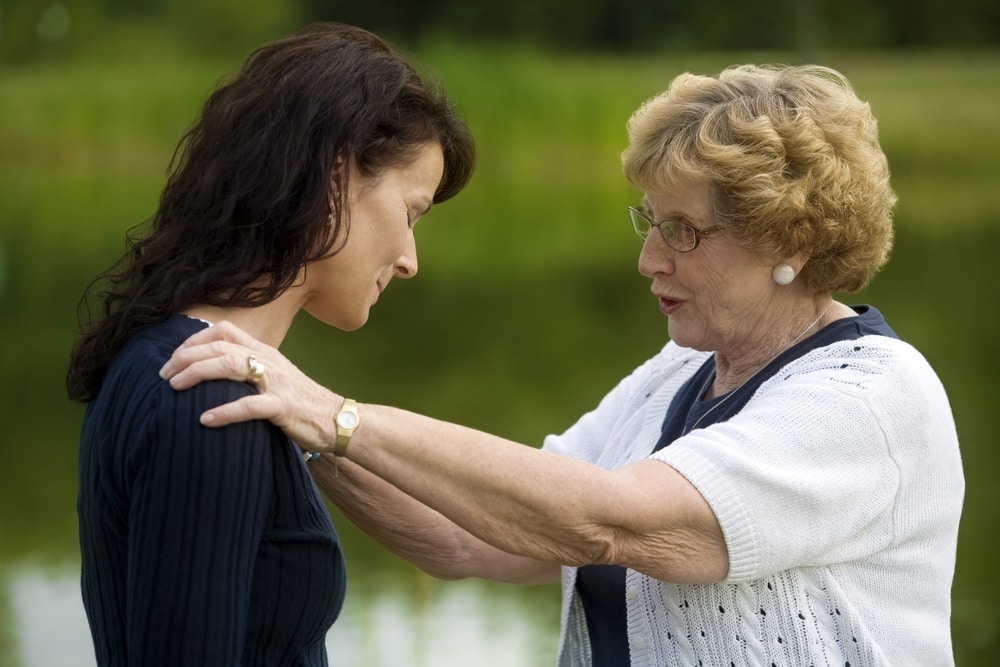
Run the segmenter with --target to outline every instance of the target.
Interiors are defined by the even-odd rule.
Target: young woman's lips
[[[667,297],[659,296],[658,301],[661,312],[668,316],[678,311],[686,302],[684,301],[673,299]]]

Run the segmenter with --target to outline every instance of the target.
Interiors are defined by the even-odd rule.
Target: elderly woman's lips
[[[670,315],[678,311],[684,305],[684,301],[673,299],[661,296],[658,299],[660,310],[666,315]]]

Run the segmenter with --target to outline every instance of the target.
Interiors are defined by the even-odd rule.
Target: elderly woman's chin
[[[715,349],[707,346],[703,329],[694,330],[691,326],[686,324],[674,317],[669,317],[667,329],[669,339],[679,346],[702,351],[711,351]]]

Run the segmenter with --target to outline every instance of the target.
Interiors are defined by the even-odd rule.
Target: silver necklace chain
[[[697,428],[705,418],[719,407],[728,401],[740,388],[748,383],[761,372],[775,359],[794,345],[810,330],[820,322],[833,307],[834,302],[830,302],[832,303],[814,320],[785,346],[779,353],[775,355],[749,377],[730,391],[718,402],[701,415],[690,428],[684,433],[689,433]],[[714,371],[707,378],[697,396],[700,399],[705,393],[715,377]]]

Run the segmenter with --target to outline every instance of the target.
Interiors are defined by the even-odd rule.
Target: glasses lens
[[[696,229],[687,223],[673,220],[669,220],[659,223],[659,227],[665,239],[669,245],[679,251],[686,252],[692,250],[697,244],[698,239]]]
[[[652,223],[651,221],[642,210],[630,207],[628,209],[631,222],[635,232],[639,236],[644,239],[648,236]]]

